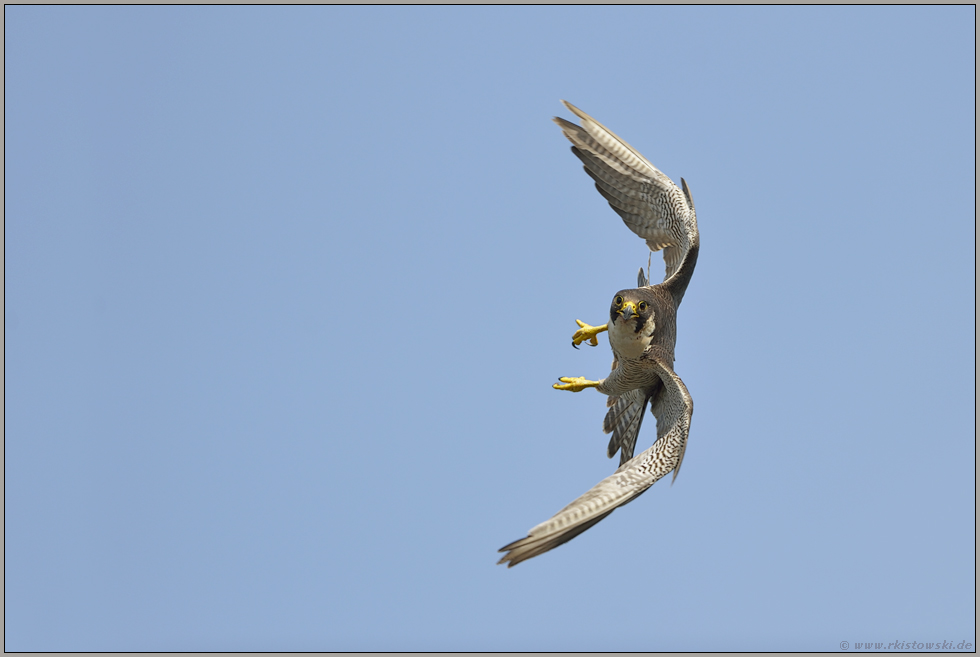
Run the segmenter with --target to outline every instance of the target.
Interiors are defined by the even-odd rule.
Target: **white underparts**
[[[634,331],[636,321],[624,319],[619,317],[609,323],[609,338],[611,347],[619,359],[634,359],[639,357],[646,349],[650,345],[655,328],[654,318],[652,315],[638,333]]]

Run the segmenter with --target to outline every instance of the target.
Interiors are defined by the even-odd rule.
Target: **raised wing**
[[[686,258],[697,229],[691,198],[638,152],[597,121],[568,102],[562,101],[567,108],[580,118],[581,126],[555,116],[554,120],[573,144],[572,151],[583,162],[585,170],[594,180],[598,191],[604,197],[632,231],[645,240],[652,251],[663,250],[666,266],[665,281],[677,273]]]
[[[500,551],[505,553],[498,563],[507,563],[509,567],[550,550],[570,540],[599,522],[617,508],[635,499],[661,478],[673,470],[676,478],[686,447],[693,407],[693,402],[684,384],[663,359],[649,355],[649,364],[661,378],[665,390],[657,397],[652,410],[657,418],[658,438],[652,447],[621,466],[617,471],[571,503],[547,521],[531,529],[528,536],[504,546]]]

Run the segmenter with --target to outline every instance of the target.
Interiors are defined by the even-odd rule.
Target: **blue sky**
[[[974,7],[149,8],[5,7],[5,648],[15,650],[838,650],[840,642],[975,641],[975,11]],[[557,376],[603,377],[612,358],[604,337],[597,349],[571,349],[574,318],[601,324],[615,291],[632,285],[648,251],[598,195],[550,117],[569,115],[558,99],[571,101],[622,136],[676,182],[683,175],[693,191],[703,241],[698,267],[679,314],[676,368],[696,402],[684,470],[573,541],[510,570],[496,565],[497,551],[609,474],[601,394],[552,391]],[[656,435],[647,421],[637,451]]]

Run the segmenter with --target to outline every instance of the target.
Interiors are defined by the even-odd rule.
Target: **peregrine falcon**
[[[700,243],[691,193],[682,178],[682,191],[636,151],[582,111],[563,101],[582,121],[582,127],[556,118],[598,189],[634,232],[644,238],[652,251],[663,249],[667,269],[663,283],[651,286],[641,268],[637,288],[618,291],[611,302],[609,323],[594,327],[576,319],[580,328],[573,336],[573,346],[587,342],[596,347],[598,334],[607,330],[614,357],[610,376],[596,382],[582,377],[563,377],[553,388],[577,392],[592,387],[609,396],[609,410],[603,424],[604,432],[613,434],[607,449],[609,458],[621,451],[620,468],[547,521],[531,529],[528,536],[500,548],[505,553],[498,563],[507,563],[509,567],[561,545],[600,521],[617,508],[633,500],[672,470],[676,479],[684,454],[694,404],[684,383],[673,370],[677,310],[695,268]],[[634,458],[633,449],[647,403],[657,420],[657,438],[653,446]]]

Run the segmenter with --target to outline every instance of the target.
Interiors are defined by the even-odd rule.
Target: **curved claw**
[[[573,335],[572,345],[575,347],[583,342],[587,342],[592,346],[598,346],[598,340],[597,335],[602,332],[608,330],[608,324],[597,326],[592,326],[585,323],[580,320],[575,319],[580,328]]]
[[[573,392],[579,392],[590,387],[597,387],[600,382],[588,380],[583,377],[560,377],[559,379],[560,383],[553,384],[553,388],[559,390],[567,390]]]

